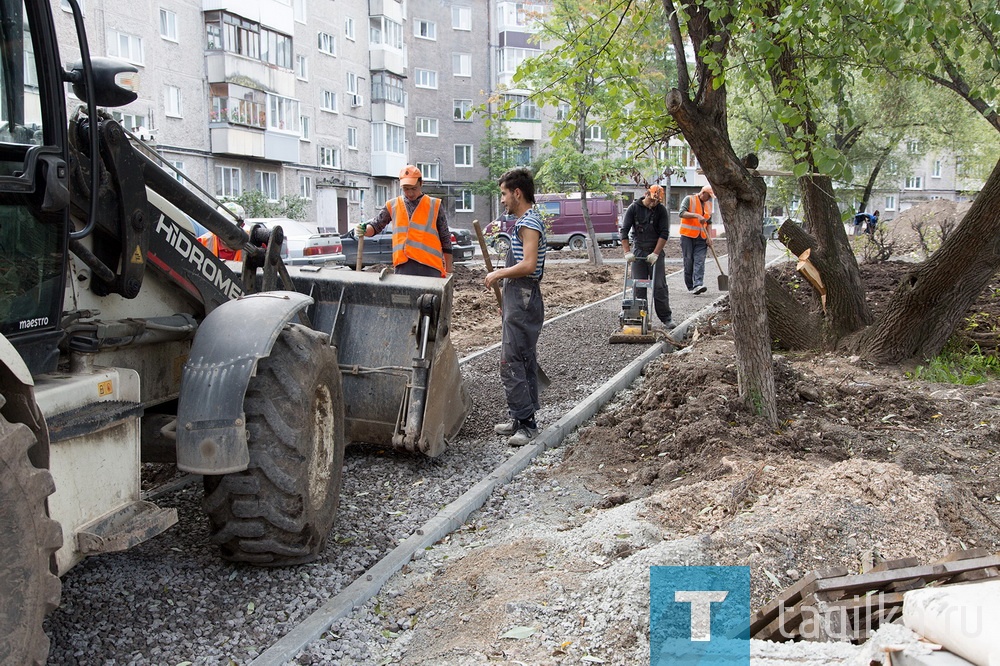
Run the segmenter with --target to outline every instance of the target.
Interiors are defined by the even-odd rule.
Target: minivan
[[[547,243],[552,250],[567,247],[573,250],[581,250],[586,248],[587,231],[580,198],[578,194],[540,194],[536,196],[536,206],[542,214],[547,226]],[[598,244],[617,245],[620,241],[620,222],[623,210],[620,195],[597,195],[586,199]],[[503,255],[510,246],[510,237],[516,218],[508,214],[504,214],[487,226],[486,234],[491,237],[492,246]]]

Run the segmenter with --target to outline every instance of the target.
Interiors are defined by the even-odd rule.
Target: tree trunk
[[[817,349],[822,345],[819,317],[805,308],[796,301],[784,286],[773,277],[765,274],[766,303],[768,318],[768,326],[773,346],[778,349],[799,351]]]
[[[713,186],[721,210],[729,250],[730,290],[730,306],[732,313],[739,395],[749,408],[772,425],[778,424],[775,386],[765,296],[764,273],[765,245],[760,232],[763,217],[766,188],[763,178],[750,175],[733,150],[728,137],[724,120],[709,104],[708,114],[675,89],[667,95],[667,110],[675,119]]]
[[[588,255],[589,261],[599,268],[604,265],[603,256],[597,241],[587,201],[587,191],[584,179],[580,179],[580,183],[581,207],[589,240],[588,249]]]
[[[846,233],[836,201],[831,180],[828,176],[808,175],[799,179],[803,195],[806,229],[812,237],[810,242],[788,247],[798,256],[808,247],[813,247],[810,259],[820,272],[827,293],[826,304],[827,332],[835,340],[871,324],[873,318],[864,297],[865,293],[856,259]],[[793,240],[798,236],[797,229],[790,229]]]
[[[901,282],[887,308],[862,345],[861,356],[867,360],[880,363],[897,363],[911,359],[929,359],[938,355],[971,306],[1000,268],[1000,162],[998,162],[982,190],[958,227],[943,243],[940,249]]]

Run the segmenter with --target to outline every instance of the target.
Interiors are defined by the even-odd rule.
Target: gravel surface
[[[207,540],[207,524],[200,507],[202,489],[194,484],[157,500],[158,505],[178,508],[180,522],[166,533],[126,553],[90,558],[63,577],[62,606],[50,616],[45,627],[52,640],[50,664],[246,664],[353,580],[512,453],[503,440],[492,433],[493,424],[505,418],[505,405],[498,375],[498,354],[494,350],[462,366],[475,405],[457,441],[437,460],[369,446],[350,446],[346,455],[341,510],[328,546],[318,562],[284,569],[265,569],[224,563]],[[540,360],[553,383],[543,397],[544,407],[538,416],[542,426],[550,424],[648,348],[643,345],[606,345],[607,336],[617,328],[618,303],[615,299],[557,321],[544,329],[540,344]],[[349,620],[337,627],[337,650],[360,663],[366,663],[370,640],[363,629],[366,623]],[[329,655],[313,663],[329,663]]]

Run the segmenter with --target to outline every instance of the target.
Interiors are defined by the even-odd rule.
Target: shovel
[[[356,269],[357,273],[361,271],[363,267],[363,247],[367,229],[367,224],[362,224],[361,234],[357,238],[357,246]]]
[[[493,265],[481,226],[477,220],[473,220],[473,224],[483,256],[488,273],[493,271]],[[540,393],[545,390],[551,385],[551,381],[540,365],[536,363],[538,387]],[[493,289],[498,305],[502,311],[502,297],[498,283],[494,284]]]
[[[728,276],[723,271],[713,246],[708,246],[717,265],[719,270],[718,283],[718,287],[719,291],[729,291]]]

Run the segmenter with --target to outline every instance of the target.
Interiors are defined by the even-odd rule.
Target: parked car
[[[365,238],[363,253],[363,267],[381,264],[392,265],[392,229],[390,225],[374,236]],[[464,261],[470,259],[474,256],[474,247],[471,232],[466,229],[451,229],[452,251],[453,261]],[[357,239],[353,229],[347,233],[342,238],[346,264],[352,268],[356,268],[357,254]]]
[[[472,232],[465,229],[451,228],[452,254],[454,262],[466,261],[474,257],[475,253],[475,247]]]
[[[542,214],[548,227],[547,241],[549,248],[558,249],[565,247],[574,250],[586,249],[587,231],[580,198],[573,194],[541,194],[536,196],[536,206]],[[619,196],[597,196],[586,199],[597,242],[603,245],[617,245],[620,241],[620,224],[623,211]],[[492,246],[502,255],[507,251],[516,216],[504,214],[486,226],[485,234],[491,239]]]
[[[270,229],[280,225],[284,233],[285,237],[281,255],[285,263],[290,265],[334,263],[342,265],[345,261],[342,239],[338,233],[327,230],[320,231],[317,227],[289,218],[247,218],[245,222],[248,230],[255,224],[262,224]]]

